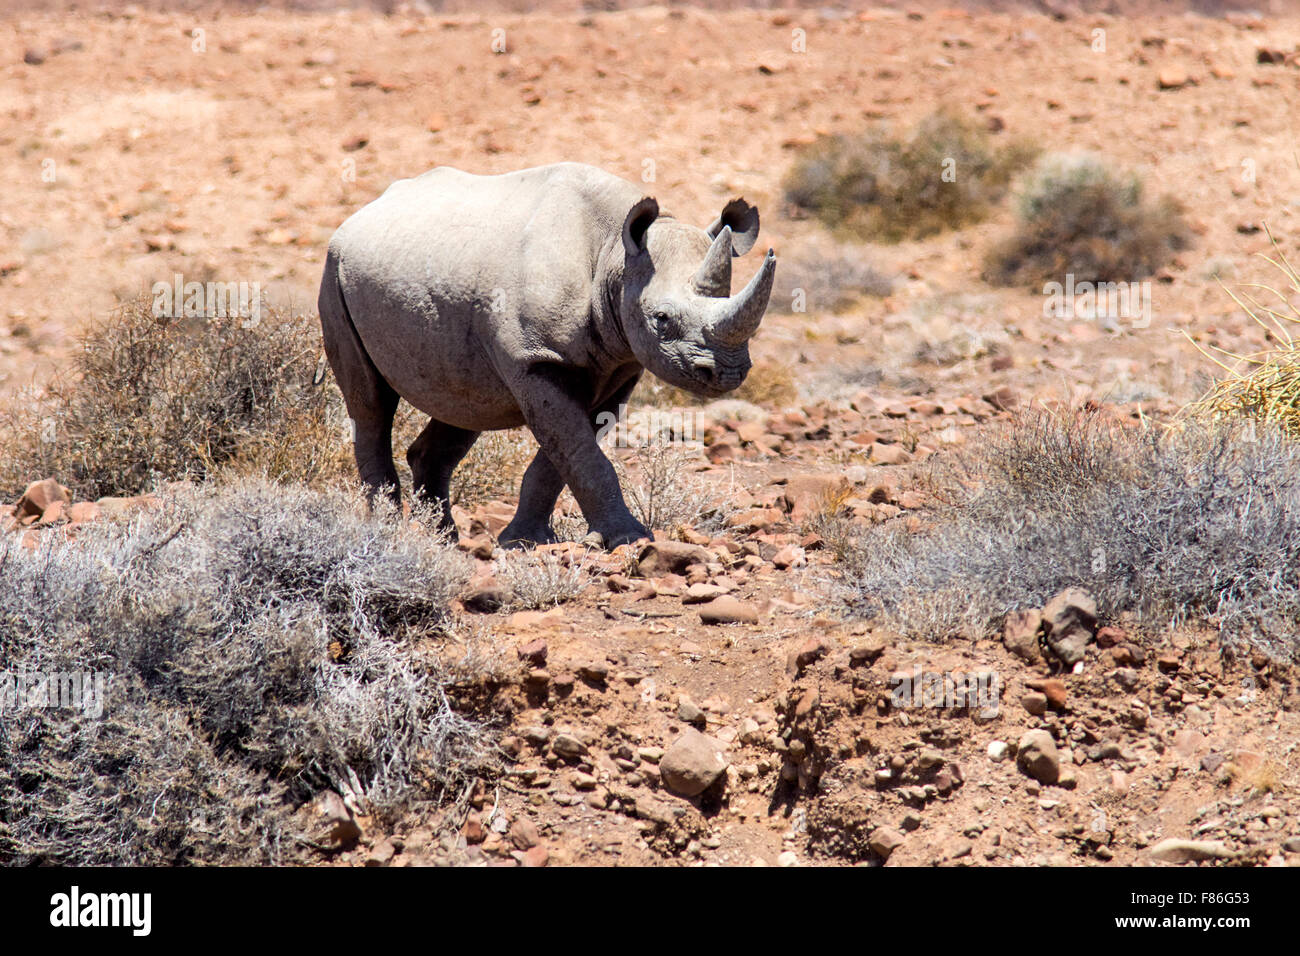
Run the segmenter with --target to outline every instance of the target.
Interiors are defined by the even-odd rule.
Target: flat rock
[[[1192,840],[1177,838],[1168,838],[1152,847],[1150,853],[1152,859],[1162,862],[1181,863],[1215,859],[1226,859],[1235,856],[1234,852],[1222,841]]]
[[[872,831],[868,838],[868,845],[871,850],[883,859],[887,860],[892,853],[903,844],[905,838],[903,833],[893,827],[881,826]]]
[[[757,609],[752,605],[725,594],[699,607],[699,614],[703,624],[727,624],[736,623],[757,624],[759,617]]]

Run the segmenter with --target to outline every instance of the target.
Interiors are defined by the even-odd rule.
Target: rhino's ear
[[[632,207],[625,218],[622,235],[624,247],[628,256],[636,256],[645,250],[646,231],[659,214],[659,205],[654,197],[644,197]]]
[[[757,209],[742,198],[737,198],[728,202],[718,219],[711,224],[706,231],[711,239],[716,238],[723,228],[729,226],[732,232],[732,256],[739,256],[749,251],[756,241],[759,233],[759,214]]]

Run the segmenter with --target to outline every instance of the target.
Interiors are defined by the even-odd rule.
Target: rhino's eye
[[[657,332],[662,338],[675,338],[679,336],[679,331],[677,323],[673,317],[666,313],[661,311],[653,312],[652,318]]]

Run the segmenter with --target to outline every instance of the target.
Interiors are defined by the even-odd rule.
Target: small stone
[[[536,825],[533,821],[525,817],[519,817],[514,820],[510,827],[509,834],[511,842],[520,850],[527,850],[538,845],[541,841],[540,834]]]
[[[944,765],[945,759],[942,754],[935,750],[927,748],[920,753],[917,758],[917,767],[921,772],[926,773],[936,770]]]
[[[669,574],[683,574],[691,564],[706,564],[713,560],[713,554],[704,547],[674,541],[655,541],[645,545],[638,556],[637,573],[643,577],[653,577]]]
[[[705,582],[699,582],[689,586],[681,599],[684,605],[708,603],[727,593],[722,587]]]
[[[597,684],[603,684],[608,680],[609,668],[604,662],[594,662],[585,664],[579,665],[577,669],[578,676],[587,681]]]
[[[378,867],[387,865],[396,854],[396,850],[392,842],[387,838],[382,838],[368,853],[365,860],[365,867]]]
[[[995,740],[988,745],[987,754],[992,761],[997,762],[1001,762],[1008,756],[1009,750],[1009,746],[1006,742],[999,740]]]
[[[577,758],[587,753],[587,747],[575,736],[565,733],[561,733],[556,735],[551,744],[551,748],[554,753],[562,757]]]
[[[1044,730],[1031,730],[1022,736],[1018,745],[1017,762],[1021,769],[1036,780],[1049,784],[1054,783],[1059,779],[1060,769],[1059,755],[1055,742],[1050,733]]]
[[[318,799],[317,808],[324,820],[327,830],[327,840],[345,848],[354,845],[362,834],[361,828],[354,818],[341,797],[333,791],[326,790]]]
[[[51,478],[29,484],[17,503],[15,513],[20,519],[27,516],[41,517],[48,508],[56,502],[70,504],[72,500],[70,491]]]
[[[872,831],[868,838],[868,845],[871,850],[883,859],[887,860],[892,853],[903,844],[905,838],[903,833],[891,827],[881,826]]]
[[[879,441],[870,446],[868,453],[868,459],[873,464],[884,465],[888,466],[905,464],[911,460],[911,456],[900,444],[886,444]]]
[[[868,666],[881,656],[888,646],[888,642],[882,637],[870,636],[850,651],[850,664],[855,667]]]
[[[1182,88],[1188,85],[1192,82],[1186,70],[1176,66],[1168,66],[1160,70],[1158,77],[1158,88],[1162,90],[1174,90]]]
[[[1069,668],[1084,659],[1086,646],[1092,639],[1096,629],[1097,619],[1096,601],[1091,595],[1079,588],[1069,588],[1059,593],[1043,608],[1042,615],[1047,631],[1046,641],[1049,647]]]
[[[1045,694],[1031,691],[1023,695],[1020,702],[1026,711],[1035,716],[1042,716],[1046,713],[1048,700]]]
[[[543,845],[539,844],[524,851],[522,855],[521,865],[524,867],[533,868],[546,867],[549,861],[549,850]]]
[[[1039,634],[1042,623],[1042,613],[1034,608],[1010,612],[1004,620],[1003,631],[1003,643],[1009,651],[1029,663],[1038,663],[1042,660],[1039,645]]]
[[[539,668],[545,665],[548,654],[548,645],[543,639],[538,639],[516,647],[516,654],[520,660]]]
[[[798,859],[796,854],[792,851],[787,850],[779,854],[777,858],[777,864],[781,867],[794,867],[798,865]]]
[[[659,763],[661,777],[666,787],[682,796],[693,797],[703,792],[724,777],[729,762],[724,755],[724,745],[719,741],[690,728],[675,741],[664,754]]]
[[[706,722],[706,716],[704,711],[687,697],[679,697],[678,708],[678,718],[685,723],[702,728]]]

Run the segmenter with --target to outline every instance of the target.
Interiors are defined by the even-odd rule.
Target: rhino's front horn
[[[708,252],[693,280],[694,289],[701,295],[718,298],[729,297],[731,284],[732,234],[730,227],[724,227],[714,239]]]
[[[773,283],[775,268],[775,254],[770,248],[762,266],[743,290],[736,295],[719,302],[714,306],[708,328],[711,337],[725,345],[738,346],[748,340],[757,330],[767,307]]]

